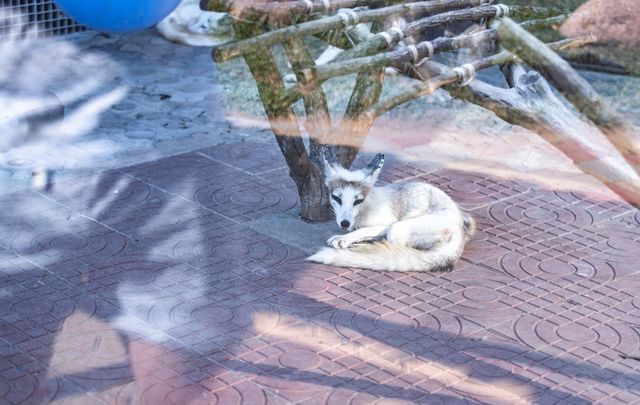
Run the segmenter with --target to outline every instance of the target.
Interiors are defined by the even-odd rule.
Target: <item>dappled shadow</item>
[[[251,221],[293,208],[296,200],[293,184],[278,172],[282,162],[251,166],[254,155],[232,152],[252,144],[222,146],[58,184],[47,193],[21,192],[2,197],[0,245],[2,254],[2,319],[3,356],[19,375],[2,375],[0,389],[11,402],[93,397],[110,402],[116,400],[183,402],[206,400],[256,403],[279,399],[294,402],[314,398],[336,403],[383,398],[432,402],[556,401],[571,396],[586,403],[597,397],[591,386],[611,397],[625,391],[637,395],[630,382],[638,379],[638,364],[619,356],[634,355],[638,345],[635,287],[639,279],[630,264],[637,259],[637,217],[630,207],[617,203],[594,201],[568,193],[542,191],[534,185],[460,171],[437,170],[392,159],[382,181],[416,177],[438,185],[462,203],[481,223],[481,231],[454,272],[446,274],[386,273],[328,267],[301,262],[306,253],[251,229]]]

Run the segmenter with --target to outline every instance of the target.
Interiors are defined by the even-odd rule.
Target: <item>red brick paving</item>
[[[382,273],[309,264],[302,260],[307,253],[248,228],[247,221],[294,207],[297,197],[277,149],[247,142],[220,146],[56,185],[51,193],[20,192],[0,197],[0,403],[143,403],[218,404],[302,403],[307,404],[430,403],[640,403],[640,272],[640,217],[635,209],[616,201],[595,201],[578,194],[543,190],[535,185],[454,170],[431,170],[418,164],[392,163],[382,179],[420,178],[440,186],[474,214],[481,229],[452,273]]]

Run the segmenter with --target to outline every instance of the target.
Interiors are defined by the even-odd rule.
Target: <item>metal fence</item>
[[[37,26],[37,36],[42,37],[68,34],[83,31],[87,28],[67,17],[56,7],[53,0],[2,0],[0,4],[2,5],[4,16],[22,16],[22,18],[5,18],[0,29],[0,41],[6,38],[9,32],[16,29],[21,30],[25,30],[25,22],[29,26]]]

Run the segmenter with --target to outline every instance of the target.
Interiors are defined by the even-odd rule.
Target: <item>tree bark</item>
[[[309,137],[311,173],[304,185],[303,191],[299,193],[302,201],[304,196],[305,204],[303,218],[312,221],[328,220],[331,216],[328,192],[325,187],[323,174],[321,168],[325,149],[336,144],[336,140],[332,138],[332,126],[325,93],[322,88],[318,87],[302,96],[307,119],[304,125]],[[293,69],[296,74],[303,69],[314,65],[314,61],[302,39],[294,37],[282,44]]]
[[[285,87],[270,50],[262,47],[257,47],[251,52],[245,53],[244,57],[258,88],[271,128],[289,169],[289,174],[295,182],[300,200],[302,219],[310,221],[324,221],[330,218],[328,207],[324,202],[324,179],[323,174],[318,165],[312,162],[305,147],[297,118],[290,107],[282,108],[274,101],[281,98],[285,91]],[[258,29],[256,25],[234,20],[234,28],[239,38],[250,37],[256,35]]]
[[[351,165],[361,148],[373,122],[372,120],[368,120],[364,112],[373,105],[378,102],[381,94],[385,75],[384,67],[375,67],[366,71],[360,72],[356,77],[356,82],[344,115],[337,132],[338,136],[341,141],[341,146],[336,149],[336,155],[342,166],[347,168]],[[373,22],[371,32],[377,32],[383,28],[383,24],[377,22]]]

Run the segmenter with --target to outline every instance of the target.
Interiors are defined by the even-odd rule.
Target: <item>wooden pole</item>
[[[217,47],[214,51],[213,55],[215,62],[223,62],[233,58],[238,57],[259,47],[269,47],[294,37],[301,37],[316,34],[324,31],[333,30],[346,27],[345,21],[349,21],[350,26],[357,22],[364,23],[382,20],[393,15],[400,15],[412,11],[428,13],[435,13],[485,2],[487,0],[433,0],[429,1],[401,4],[377,9],[353,12],[350,18],[348,14],[329,16],[324,18],[295,25],[268,32],[251,38],[244,39]]]
[[[437,89],[448,85],[461,82],[465,78],[460,75],[460,70],[448,69],[443,68],[439,75],[432,78],[424,77],[425,83],[415,85],[408,90],[379,103],[368,110],[367,114],[373,119],[398,106],[407,102],[425,95],[433,94]],[[473,66],[474,72],[493,66],[517,62],[517,56],[508,51],[504,51],[497,54],[468,63]],[[563,40],[548,44],[551,49],[557,49],[582,46],[588,43],[594,42],[595,38],[591,36],[572,38]]]

